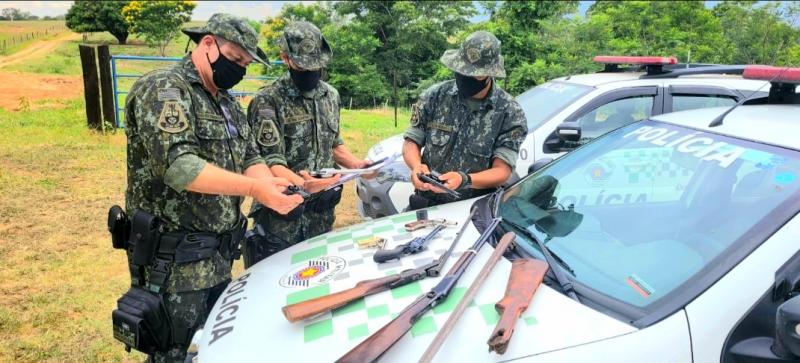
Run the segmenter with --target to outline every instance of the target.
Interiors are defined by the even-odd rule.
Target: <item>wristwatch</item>
[[[468,174],[464,172],[459,171],[458,173],[461,175],[462,179],[461,183],[457,189],[461,190],[466,189],[472,188],[472,183],[471,176]]]

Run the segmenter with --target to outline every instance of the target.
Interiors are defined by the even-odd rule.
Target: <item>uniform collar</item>
[[[327,87],[324,86],[321,80],[315,89],[307,93],[305,93],[299,90],[291,79],[288,71],[275,82],[279,82],[284,90],[288,96],[295,98],[301,97],[313,99],[317,99],[321,98],[327,94]]]
[[[497,92],[496,85],[497,80],[495,78],[492,83],[492,86],[486,98],[480,100],[481,104],[480,109],[493,109],[498,101],[499,95],[500,92]],[[451,86],[447,91],[448,94],[457,97],[461,103],[466,105],[466,100],[464,100],[458,92],[458,88],[454,79]]]

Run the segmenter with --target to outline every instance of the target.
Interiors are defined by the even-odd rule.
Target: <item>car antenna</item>
[[[789,69],[789,67],[785,67],[779,72],[771,79],[767,82],[754,91],[749,95],[741,100],[721,114],[709,123],[708,127],[716,127],[722,125],[725,117],[731,112],[739,106],[750,100],[752,97],[767,85],[770,84],[783,74],[783,73]]]

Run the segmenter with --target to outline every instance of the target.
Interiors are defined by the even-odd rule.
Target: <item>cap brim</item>
[[[196,28],[185,28],[181,29],[182,32],[187,35],[190,39],[196,43],[200,43],[199,42],[201,38],[206,35],[211,34],[210,32],[203,28],[198,28],[194,27]]]
[[[247,50],[249,54],[253,57],[254,61],[262,64],[268,67],[270,66],[268,57],[267,57],[265,53],[261,48],[257,47],[256,48],[255,52],[251,51],[252,50]]]
[[[503,57],[499,56],[499,61],[483,67],[478,67],[467,61],[458,48],[444,51],[446,52],[441,56],[440,60],[449,70],[471,77],[481,77],[485,76],[499,78],[505,78],[506,74],[503,65]]]

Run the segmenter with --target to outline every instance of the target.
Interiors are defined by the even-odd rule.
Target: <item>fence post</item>
[[[95,48],[84,44],[78,46],[79,47],[83,76],[85,101],[86,105],[87,123],[90,128],[102,130],[102,123],[100,99],[100,93],[97,70],[97,62]]]
[[[102,112],[104,121],[109,125],[117,126],[116,113],[114,99],[114,93],[112,85],[111,72],[111,58],[108,45],[101,45],[97,47],[100,82]]]

